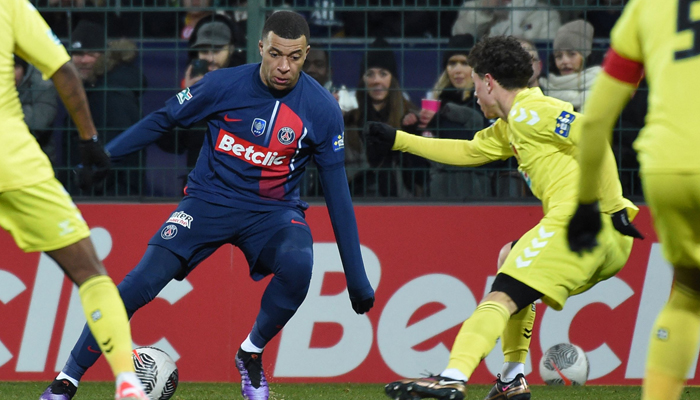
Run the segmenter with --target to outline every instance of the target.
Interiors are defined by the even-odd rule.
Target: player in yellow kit
[[[425,378],[405,379],[388,384],[385,389],[389,397],[402,400],[425,398],[460,400],[465,397],[465,384],[482,359],[490,352],[499,336],[503,336],[504,352],[514,360],[525,361],[530,339],[522,335],[522,326],[534,322],[532,303],[538,299],[558,310],[563,307],[568,297],[586,290],[598,282],[611,277],[623,267],[631,251],[633,239],[629,235],[642,237],[627,219],[636,215],[639,209],[623,197],[612,149],[604,151],[605,167],[600,194],[602,211],[614,217],[604,220],[600,238],[601,246],[591,253],[581,256],[569,251],[566,239],[566,226],[576,207],[579,171],[576,159],[582,116],[574,111],[571,104],[543,95],[539,88],[526,88],[532,74],[531,57],[514,37],[491,37],[478,42],[468,57],[479,105],[487,118],[498,119],[493,125],[477,133],[472,141],[426,138],[408,134],[380,123],[369,123],[366,127],[368,154],[370,161],[379,153],[391,150],[406,151],[440,163],[462,166],[475,166],[515,156],[522,174],[534,193],[543,203],[544,218],[517,241],[498,273],[490,292],[480,303],[472,315],[463,324],[454,343],[447,368],[438,375]],[[513,382],[498,382],[487,398],[492,399],[530,399],[530,391],[521,373]]]
[[[67,109],[77,126],[82,140],[81,151],[86,181],[94,167],[105,168],[110,160],[96,140],[96,130],[87,105],[87,99],[78,74],[66,51],[34,7],[26,0],[1,0],[0,5],[0,92],[5,94],[0,100],[0,121],[2,121],[0,155],[0,225],[11,234],[19,247],[25,251],[45,251],[79,287],[79,292],[88,323],[110,364],[117,380],[116,399],[132,399],[147,400],[131,361],[131,338],[129,325],[125,309],[115,285],[106,274],[89,237],[89,230],[79,211],[68,194],[54,176],[50,162],[25,125],[13,75],[14,53],[36,66],[46,78],[51,78]],[[61,399],[65,393],[58,393],[49,399]]]
[[[587,117],[583,128],[585,140],[581,141],[581,159],[580,206],[570,225],[570,239],[573,250],[587,250],[596,246],[598,189],[600,185],[601,149],[607,147],[618,115],[630,99],[645,72],[649,87],[649,107],[645,125],[634,144],[640,164],[643,188],[665,256],[674,267],[674,280],[669,299],[657,318],[651,334],[642,393],[643,400],[679,399],[688,373],[700,343],[700,158],[697,153],[700,146],[700,115],[697,110],[700,90],[700,3],[688,0],[630,0],[611,33],[611,46],[586,105]]]

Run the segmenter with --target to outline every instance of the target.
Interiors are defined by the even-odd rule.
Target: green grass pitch
[[[383,391],[383,385],[379,384],[272,384],[270,400],[388,400]],[[532,386],[532,400],[581,400],[585,399],[608,400],[637,400],[641,398],[641,388],[637,386],[591,386],[579,387],[558,387]],[[207,400],[240,399],[240,386],[236,383],[195,383],[181,382],[172,400]],[[46,382],[0,382],[0,400],[28,400],[37,399],[46,386]],[[105,382],[87,382],[82,383],[74,400],[113,400],[113,383]],[[467,400],[482,400],[491,387],[484,385],[468,385]],[[700,399],[700,388],[693,387],[684,389],[682,400]]]

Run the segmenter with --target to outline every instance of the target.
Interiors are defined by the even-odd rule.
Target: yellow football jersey
[[[0,121],[2,125],[0,132],[0,192],[26,187],[53,177],[53,170],[49,161],[26,126],[14,80],[14,52],[41,71],[45,79],[51,76],[70,59],[65,49],[35,8],[26,0],[1,0],[0,5],[0,94]]]
[[[698,110],[697,97],[700,90],[700,3],[693,1],[642,0],[630,0],[611,33],[611,46],[620,56],[643,64],[649,88],[649,106],[645,125],[634,145],[639,154],[639,160],[643,172],[700,172],[700,158],[697,151],[700,146],[700,114]]]
[[[491,126],[478,132],[472,140],[429,139],[399,131],[393,149],[406,151],[442,163],[461,166],[477,166],[493,161],[515,156],[518,162],[519,170],[535,196],[542,201],[545,215],[572,215],[578,202],[577,197],[579,174],[579,166],[576,158],[582,115],[574,111],[572,104],[544,95],[538,87],[520,91],[515,98],[507,121],[499,119]],[[601,211],[611,213],[627,207],[631,218],[636,215],[637,209],[631,202],[623,197],[614,157],[611,148],[605,158],[604,174],[600,191]]]

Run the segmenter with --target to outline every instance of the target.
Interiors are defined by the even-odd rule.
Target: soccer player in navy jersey
[[[205,120],[208,130],[198,161],[189,176],[184,198],[170,217],[153,236],[141,261],[118,286],[129,316],[153,299],[173,279],[182,279],[221,245],[229,243],[240,248],[246,256],[252,279],[257,280],[274,273],[263,295],[255,324],[236,355],[235,362],[241,376],[242,396],[250,400],[266,400],[270,395],[261,360],[264,347],[292,317],[306,296],[312,273],[312,235],[303,215],[308,204],[299,199],[299,185],[307,163],[313,158],[318,168],[345,273],[351,304],[356,313],[362,314],[373,308],[374,291],[366,275],[361,255],[357,227],[344,168],[343,118],[337,103],[330,93],[301,70],[308,52],[309,27],[302,16],[289,10],[273,13],[265,22],[259,46],[262,62],[209,72],[202,80],[168,100],[165,107],[151,114],[109,143],[107,147],[114,161],[151,143],[164,134],[171,134],[175,127],[188,127]],[[85,372],[100,356],[92,351],[98,346],[86,327],[57,380],[66,380],[76,386]],[[73,396],[48,394],[44,400],[68,400]]]

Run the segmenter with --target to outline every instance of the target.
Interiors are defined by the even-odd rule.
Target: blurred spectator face
[[[500,117],[497,112],[498,108],[495,98],[492,94],[491,88],[489,82],[489,77],[485,76],[483,79],[476,73],[472,71],[471,75],[475,88],[475,94],[477,98],[477,102],[480,106],[482,112],[487,119],[492,119]]]
[[[381,68],[369,68],[362,77],[365,85],[368,90],[368,94],[374,103],[385,101],[388,95],[388,90],[391,84],[392,74],[388,70]]]
[[[555,60],[555,64],[561,75],[568,75],[580,72],[583,68],[583,57],[581,53],[577,51],[571,50],[564,50],[562,51],[556,51],[554,54]]]
[[[302,36],[296,39],[288,39],[282,38],[270,31],[264,39],[259,42],[259,48],[262,59],[260,73],[263,83],[270,88],[278,90],[287,90],[291,89],[296,85],[309,49],[306,37]]]
[[[233,51],[233,45],[228,45],[230,46],[225,46],[206,49],[198,50],[198,58],[205,60],[209,62],[209,71],[213,71],[221,68],[225,68],[229,66],[230,57]]]
[[[330,77],[330,72],[329,63],[325,51],[316,49],[311,49],[303,66],[303,71],[305,72],[322,85],[329,81]]]
[[[71,56],[74,64],[78,70],[82,80],[89,82],[94,82],[96,78],[95,68],[94,67],[96,62],[102,57],[103,57],[103,53],[99,52],[94,52],[90,51],[86,52],[80,52],[74,51]]]
[[[14,69],[15,83],[18,87],[20,83],[24,77],[25,74],[24,69],[21,65],[17,64],[14,65]]]
[[[528,87],[538,87],[538,79],[541,73],[542,69],[542,63],[539,57],[539,54],[535,48],[528,42],[519,40],[522,46],[532,57],[532,61],[533,75],[528,83]]]
[[[446,71],[451,83],[455,88],[462,89],[470,89],[473,85],[471,78],[471,72],[472,68],[467,64],[467,57],[464,55],[454,55],[447,61]]]

